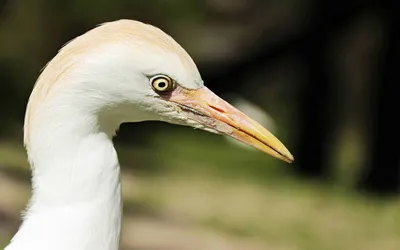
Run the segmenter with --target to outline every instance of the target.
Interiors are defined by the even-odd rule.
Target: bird
[[[158,121],[184,126],[188,126],[206,131],[231,137],[285,162],[291,163],[295,160],[288,149],[268,130],[215,94],[205,86],[195,62],[181,45],[172,37],[154,25],[131,19],[119,19],[100,24],[65,44],[41,71],[30,94],[26,109],[24,123],[24,143],[31,169],[31,196],[21,216],[21,224],[5,250],[116,250],[120,248],[122,215],[120,164],[112,141],[120,125],[127,122]]]

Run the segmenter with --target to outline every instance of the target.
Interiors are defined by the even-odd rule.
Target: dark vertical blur
[[[382,19],[385,27],[384,44],[382,50],[382,62],[379,67],[380,76],[375,80],[375,100],[371,111],[373,128],[371,135],[372,138],[368,156],[369,161],[364,170],[364,176],[360,181],[363,189],[381,194],[390,194],[400,192],[400,186],[400,120],[396,118],[400,107],[400,81],[399,70],[400,42],[400,19],[399,15],[400,1],[388,1],[382,3],[378,8],[383,18]]]

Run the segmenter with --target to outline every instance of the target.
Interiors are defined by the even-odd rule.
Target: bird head
[[[50,61],[39,78],[29,101],[25,129],[27,134],[30,124],[42,117],[41,123],[46,119],[44,109],[69,109],[73,106],[75,111],[68,113],[72,116],[84,110],[86,114],[96,114],[101,125],[113,127],[125,122],[135,122],[149,120],[159,120],[175,124],[190,126],[229,136],[287,162],[293,162],[293,157],[284,145],[266,129],[249,117],[216,95],[204,85],[199,72],[191,57],[173,38],[154,26],[131,20],[120,20],[99,26],[73,40],[61,49],[54,59]]]

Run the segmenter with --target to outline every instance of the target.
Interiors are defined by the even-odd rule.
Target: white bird
[[[196,65],[184,49],[171,37],[156,27],[133,20],[119,20],[101,25],[78,37],[63,47],[44,69],[37,81],[28,102],[24,128],[24,141],[32,171],[32,196],[23,216],[22,225],[5,250],[117,250],[120,244],[122,210],[120,172],[120,167],[112,139],[121,123],[156,120],[203,129],[211,132],[228,135],[282,160],[292,163],[293,157],[283,144],[259,124],[217,96],[205,87]]]

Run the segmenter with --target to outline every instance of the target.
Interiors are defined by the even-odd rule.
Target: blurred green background
[[[314,250],[361,249],[400,250],[399,152],[400,124],[395,118],[400,102],[399,77],[396,71],[400,42],[398,29],[400,1],[378,1],[258,0],[124,0],[106,1],[0,0],[0,247],[5,247],[20,225],[20,214],[30,196],[30,171],[22,140],[23,119],[28,98],[41,69],[66,42],[101,23],[121,19],[135,19],[158,26],[171,35],[186,49],[196,62],[206,84],[209,88],[266,126],[286,145],[297,160],[292,164],[284,163],[223,137],[188,128],[153,122],[122,125],[115,142],[122,166],[124,205],[122,249],[154,250],[231,249]]]

